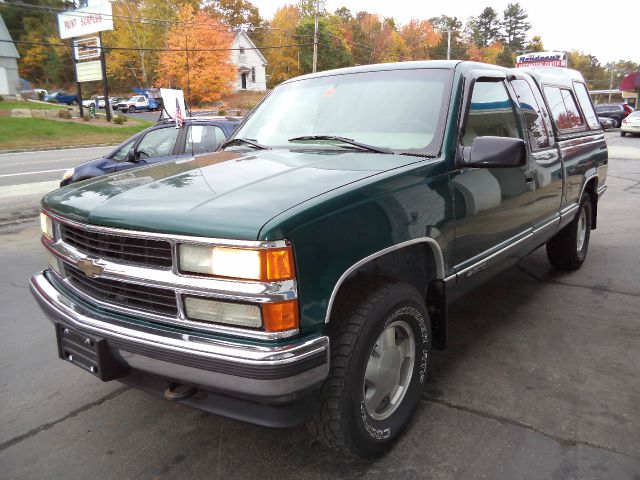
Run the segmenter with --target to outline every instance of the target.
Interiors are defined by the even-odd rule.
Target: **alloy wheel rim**
[[[576,247],[578,252],[582,250],[584,243],[586,239],[587,223],[586,214],[585,208],[582,208],[578,219],[577,232],[577,243]]]
[[[412,328],[405,321],[397,320],[386,327],[376,341],[368,359],[363,386],[363,397],[367,413],[375,420],[384,420],[393,414],[402,402],[409,387],[413,371],[415,359],[415,339]]]

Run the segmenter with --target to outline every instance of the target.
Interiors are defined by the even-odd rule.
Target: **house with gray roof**
[[[17,61],[20,56],[14,44],[7,42],[12,40],[7,28],[1,15],[0,16],[0,44],[0,95],[14,95],[18,93],[19,83],[18,65]]]

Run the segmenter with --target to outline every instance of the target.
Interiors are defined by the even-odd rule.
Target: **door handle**
[[[524,173],[525,181],[528,183],[533,181],[534,175],[534,174],[533,170],[525,170]]]

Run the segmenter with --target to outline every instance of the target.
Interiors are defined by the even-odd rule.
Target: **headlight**
[[[188,318],[193,319],[216,323],[229,324],[244,327],[260,328],[262,325],[262,318],[259,306],[216,301],[194,297],[185,297],[185,309]]]
[[[74,172],[74,168],[69,168],[71,169],[66,170],[63,175],[62,177],[62,181],[65,181],[69,179],[73,176]]]
[[[298,303],[296,299],[283,302],[262,304],[261,306],[256,305],[240,304],[196,297],[185,296],[184,303],[186,314],[188,319],[245,327],[258,328],[263,327],[266,332],[280,332],[299,328]]]
[[[223,247],[214,247],[184,244],[179,246],[179,262],[181,271],[205,274],[214,276],[235,278],[251,280],[274,281],[294,278],[294,269],[292,251],[290,247],[269,249],[250,249]]]
[[[45,214],[41,212],[40,215],[40,221],[42,233],[50,239],[53,240],[54,236],[53,231],[53,223],[50,217]]]

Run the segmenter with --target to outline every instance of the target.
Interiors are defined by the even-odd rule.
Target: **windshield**
[[[441,135],[445,107],[449,96],[452,72],[448,70],[432,69],[417,69],[355,73],[312,78],[295,81],[278,86],[251,115],[234,136],[254,140],[270,148],[300,146],[299,141],[288,141],[296,137],[322,135],[339,136],[376,147],[405,151],[437,151]]]
[[[137,102],[138,98],[139,97],[133,96],[135,97],[130,97],[128,101],[131,102]]]

